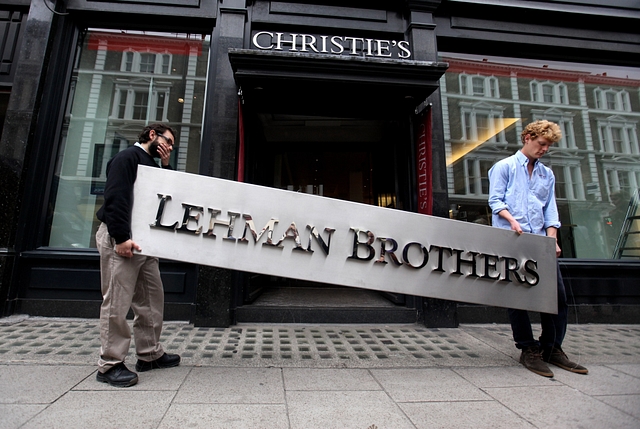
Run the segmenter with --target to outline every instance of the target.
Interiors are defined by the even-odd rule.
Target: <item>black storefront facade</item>
[[[7,1],[0,7],[4,31],[0,84],[4,112],[1,148],[0,302],[3,316],[18,314],[70,317],[98,317],[100,300],[98,259],[93,240],[107,159],[134,141],[137,133],[147,122],[166,121],[179,131],[172,162],[176,170],[417,212],[420,181],[416,158],[416,126],[428,119],[430,125],[432,214],[470,222],[486,223],[486,169],[492,162],[518,150],[518,132],[526,121],[545,117],[561,123],[566,137],[550,160],[559,183],[557,191],[563,224],[561,263],[580,322],[634,323],[638,321],[640,260],[633,250],[620,254],[618,217],[633,204],[640,181],[638,126],[640,122],[640,39],[637,28],[640,10],[632,1],[621,0],[605,6],[589,1],[407,1],[342,2],[213,0],[167,1],[154,5],[141,1]],[[167,319],[192,321],[199,326],[225,326],[242,322],[299,323],[423,323],[429,326],[455,326],[460,322],[505,322],[504,310],[409,296],[382,294],[162,260]],[[622,207],[617,214],[615,201],[622,196]]]

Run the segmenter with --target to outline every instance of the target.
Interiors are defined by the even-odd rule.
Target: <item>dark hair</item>
[[[175,141],[176,135],[175,130],[169,126],[165,124],[159,123],[155,123],[153,124],[147,125],[139,135],[138,140],[139,143],[147,143],[150,139],[150,131],[153,130],[157,134],[164,134],[167,130],[171,132]]]

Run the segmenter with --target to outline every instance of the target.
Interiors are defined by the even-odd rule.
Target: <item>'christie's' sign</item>
[[[404,59],[410,58],[411,54],[409,42],[404,41],[341,36],[317,35],[282,32],[261,31],[253,34],[252,40],[252,46],[260,50],[267,50],[325,54]]]
[[[414,295],[553,313],[557,311],[555,245],[553,239],[527,234],[519,236],[511,231],[457,221],[214,178],[140,166],[134,190],[133,238],[142,248],[142,253],[169,259],[284,277]]]

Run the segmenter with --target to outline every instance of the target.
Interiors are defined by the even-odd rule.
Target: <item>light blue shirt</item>
[[[555,178],[552,170],[537,160],[530,178],[526,167],[530,160],[519,150],[517,153],[496,163],[489,171],[490,186],[488,203],[492,211],[493,226],[506,229],[511,229],[509,222],[497,214],[505,208],[520,225],[524,232],[542,235],[546,235],[546,229],[550,227],[560,228],[560,222],[555,197]]]

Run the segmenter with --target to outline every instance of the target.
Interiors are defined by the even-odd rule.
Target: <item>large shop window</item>
[[[640,258],[640,234],[624,234],[640,230],[640,221],[632,218],[639,215],[640,159],[639,131],[640,117],[640,69],[595,65],[530,61],[510,58],[494,58],[448,53],[439,58],[451,66],[441,80],[450,208],[450,218],[491,225],[491,213],[487,204],[488,192],[488,170],[496,161],[511,155],[521,148],[520,133],[526,124],[541,118],[558,123],[564,136],[541,161],[553,169],[556,179],[556,195],[562,223],[560,239],[564,257],[589,259]],[[637,249],[620,252],[620,246]]]
[[[106,164],[113,155],[135,143],[143,127],[154,122],[164,122],[173,127],[177,133],[171,163],[175,170],[198,173],[200,143],[210,41],[208,36],[167,33],[90,29],[84,36],[71,80],[64,125],[54,179],[48,221],[50,247],[69,248],[84,248],[95,247],[94,236],[97,225],[96,212],[103,202],[103,191],[106,178]]]

